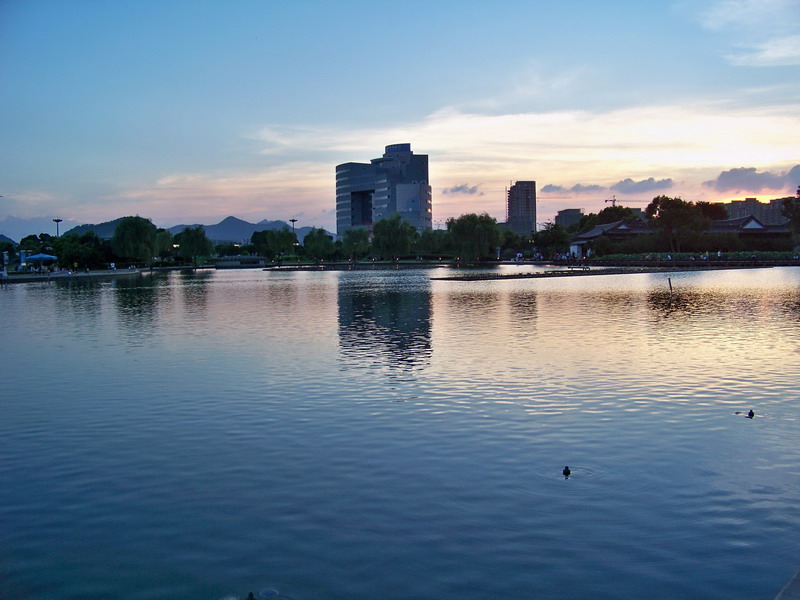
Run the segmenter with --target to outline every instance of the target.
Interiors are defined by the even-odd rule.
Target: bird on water
[[[562,473],[565,477],[569,477],[571,473],[571,471],[569,467],[567,466],[565,466],[562,472]]]
[[[753,410],[752,409],[748,411],[747,418],[751,418],[750,419],[754,418],[755,414]]]

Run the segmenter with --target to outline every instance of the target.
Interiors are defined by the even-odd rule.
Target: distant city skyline
[[[487,212],[501,222],[506,218],[505,188],[519,180],[538,181],[538,222],[552,221],[559,210],[574,207],[597,213],[612,195],[622,204],[665,194],[690,200],[725,201],[754,197],[764,200],[793,195],[800,181],[800,36],[795,30],[800,13],[797,0],[717,0],[591,3],[441,1],[424,4],[424,18],[398,17],[392,6],[357,1],[276,3],[245,0],[227,5],[173,0],[165,3],[7,0],[0,5],[0,132],[0,218],[63,218],[64,222],[97,223],[136,213],[165,228],[184,223],[212,224],[230,215],[251,221],[299,218],[303,223],[336,231],[334,168],[338,163],[367,161],[393,139],[407,142],[429,155],[434,226],[468,212]],[[351,16],[365,9],[380,28],[361,27]]]

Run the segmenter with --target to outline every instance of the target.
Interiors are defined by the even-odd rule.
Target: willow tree
[[[373,247],[375,252],[385,257],[396,257],[410,254],[419,236],[415,228],[407,221],[402,218],[397,212],[390,216],[375,223],[373,227]]]
[[[331,257],[335,252],[335,246],[331,237],[324,229],[318,228],[312,228],[304,238],[303,245],[307,256],[319,259],[326,259]]]
[[[188,227],[174,236],[173,242],[178,245],[178,254],[182,257],[191,260],[194,264],[199,256],[209,256],[213,250],[213,245],[206,235],[205,230],[201,225],[194,227]]]
[[[501,234],[496,219],[485,213],[480,215],[472,213],[463,215],[457,218],[449,218],[446,223],[453,247],[463,260],[467,262],[473,262],[479,259],[494,256],[496,248],[500,246]]]
[[[355,228],[346,230],[343,235],[342,246],[342,250],[345,256],[353,258],[355,260],[365,257],[370,252],[370,243],[368,230],[364,229]]]
[[[295,248],[297,244],[297,239],[295,233],[286,226],[278,230],[264,230],[254,232],[251,237],[251,243],[256,253],[261,256],[269,257],[278,256],[282,254],[295,254]]]
[[[129,216],[121,219],[117,225],[111,241],[113,252],[122,259],[127,259],[133,262],[141,262],[150,265],[157,252],[156,242],[157,238],[157,228],[150,220],[137,216]]]

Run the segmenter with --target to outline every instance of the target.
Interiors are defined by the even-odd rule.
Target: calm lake
[[[18,284],[1,287],[3,370],[0,405],[0,599],[68,600],[244,599],[249,592],[281,600],[558,599],[771,599],[800,567],[800,268],[468,282],[431,280],[448,270],[320,272],[219,271],[146,275],[131,280]]]

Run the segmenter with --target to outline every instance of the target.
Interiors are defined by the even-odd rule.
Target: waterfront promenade
[[[50,273],[22,272],[10,273],[0,281],[1,284],[14,283],[47,282],[49,281],[66,280],[110,279],[136,277],[141,275],[142,271],[138,269],[122,269],[118,270],[104,270],[82,271],[61,271]]]

